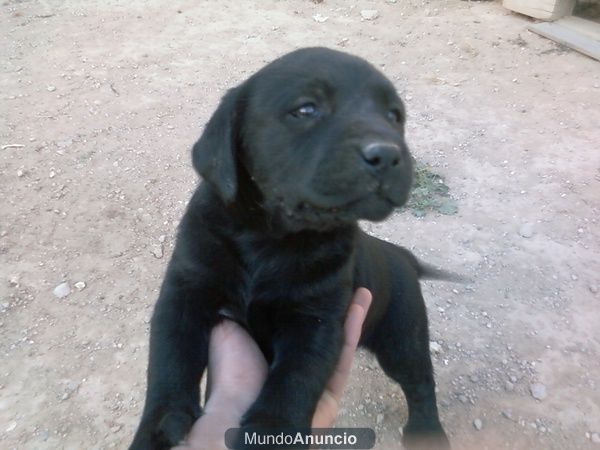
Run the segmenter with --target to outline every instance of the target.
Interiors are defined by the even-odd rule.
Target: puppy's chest
[[[351,245],[332,240],[321,238],[297,236],[276,240],[245,233],[237,236],[235,242],[239,272],[236,303],[241,303],[246,312],[250,304],[273,305],[306,303],[306,297],[316,297],[322,288],[330,291],[338,285],[346,285],[350,275],[350,266]]]
[[[264,302],[275,299],[284,286],[289,286],[290,282],[290,271],[289,262],[285,261],[285,257],[272,249],[258,245],[253,245],[247,244],[241,248],[239,261],[240,277],[238,288],[240,296],[246,309],[250,303],[259,301]]]
[[[241,276],[239,288],[240,297],[245,308],[247,308],[255,294],[258,285],[260,285],[259,280],[265,278],[265,274],[260,273],[263,272],[242,259],[240,266],[240,272]]]

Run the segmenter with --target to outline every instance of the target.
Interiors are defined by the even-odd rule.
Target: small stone
[[[598,286],[593,284],[590,284],[588,287],[589,291],[594,294],[598,293]]]
[[[512,392],[514,389],[514,384],[512,382],[508,381],[506,381],[504,386],[506,391],[508,392]]]
[[[591,436],[591,441],[596,444],[600,444],[600,434],[598,433],[592,433]]]
[[[429,345],[431,353],[432,352],[438,354],[442,352],[442,348],[440,344],[435,341],[430,341],[430,345]]]
[[[545,385],[541,383],[532,383],[530,386],[530,392],[532,396],[536,399],[541,401],[545,399],[547,395],[547,390]]]
[[[71,380],[69,380],[65,382],[64,387],[64,391],[60,399],[62,401],[64,401],[70,398],[79,388],[81,383],[77,381]]]
[[[534,224],[530,222],[528,222],[523,224],[520,228],[519,233],[522,237],[527,238],[531,238],[534,234]]]
[[[163,250],[162,245],[158,244],[152,246],[151,253],[158,259],[162,258],[163,256]]]
[[[313,20],[314,20],[319,23],[323,23],[327,21],[329,18],[328,16],[324,16],[318,13],[317,14],[313,16]]]
[[[56,89],[56,87],[54,86],[47,86],[47,91],[50,92],[54,92]]]
[[[110,428],[110,430],[112,433],[116,433],[121,430],[122,426],[123,425],[118,424]]]
[[[578,276],[575,274],[571,274],[571,278],[573,281],[577,281],[578,280]]]
[[[164,243],[166,239],[166,235],[160,235],[158,239],[160,243]]]
[[[381,425],[383,423],[384,419],[384,414],[380,414],[382,413],[378,414],[376,419],[377,425]]]
[[[502,416],[506,418],[506,419],[513,420],[513,417],[511,412],[507,410],[505,410],[501,412]]]
[[[472,382],[475,383],[479,382],[479,377],[476,375],[472,375],[469,377]]]
[[[56,172],[53,170],[52,169],[49,173],[49,178],[54,178],[56,176]]]
[[[69,138],[67,139],[61,140],[56,142],[57,146],[64,149],[72,145],[73,144],[73,140]]]
[[[20,275],[18,274],[14,274],[10,276],[8,282],[9,280],[9,285],[12,287],[18,287],[20,282]]]
[[[86,283],[82,281],[81,281],[74,283],[75,288],[77,288],[77,290],[81,291],[86,288]]]
[[[17,173],[16,173],[18,177],[23,177],[24,175],[24,171],[21,169],[17,170]]]
[[[54,288],[53,293],[56,297],[61,298],[61,299],[66,297],[70,294],[71,290],[69,284],[65,282],[58,285]]]
[[[378,18],[379,16],[379,11],[377,10],[372,10],[368,9],[370,10],[361,10],[360,14],[363,20],[374,20]]]
[[[16,427],[18,422],[14,421],[12,422],[11,422],[5,430],[6,432],[10,432],[14,430]]]
[[[466,403],[468,402],[468,398],[464,395],[460,394],[458,398],[461,403]]]
[[[473,425],[478,431],[482,429],[483,428],[483,424],[480,418],[473,420]]]
[[[512,383],[516,383],[517,381],[517,377],[513,375],[512,374],[509,378]]]

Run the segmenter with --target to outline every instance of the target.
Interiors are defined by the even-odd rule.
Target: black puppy
[[[259,397],[242,419],[242,427],[275,426],[309,427],[317,402],[340,356],[344,318],[354,289],[365,286],[375,297],[363,329],[361,344],[376,354],[384,371],[401,385],[407,399],[409,415],[403,438],[406,446],[445,447],[449,444],[438,418],[429,345],[427,315],[418,280],[426,270],[409,251],[364,234],[357,226],[357,219],[382,220],[407,200],[412,180],[412,162],[404,138],[405,110],[392,85],[380,72],[360,58],[321,47],[298,50],[271,63],[226,95],[193,149],[193,165],[206,181],[198,187],[180,224],[178,239],[152,319],[147,394],[142,420],[131,449],[165,449],[181,441],[200,414],[199,380],[207,364],[209,330],[226,315],[244,323],[270,362],[268,377]]]

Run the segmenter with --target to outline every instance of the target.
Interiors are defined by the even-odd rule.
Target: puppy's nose
[[[384,143],[379,142],[375,143],[371,143],[366,145],[361,148],[361,153],[364,161],[371,170],[381,171],[397,165],[401,162],[402,156],[402,150],[398,145],[391,143]]]

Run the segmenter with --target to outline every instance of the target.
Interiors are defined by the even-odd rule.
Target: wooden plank
[[[600,42],[593,39],[585,35],[579,33],[573,30],[552,22],[544,22],[528,26],[528,29],[549,39],[567,46],[584,54],[600,61]]]
[[[585,35],[595,40],[600,41],[600,24],[580,17],[572,16],[567,16],[556,21],[555,23]]]
[[[510,10],[536,18],[544,20],[554,20],[571,14],[575,4],[575,0],[503,0],[503,6]]]

